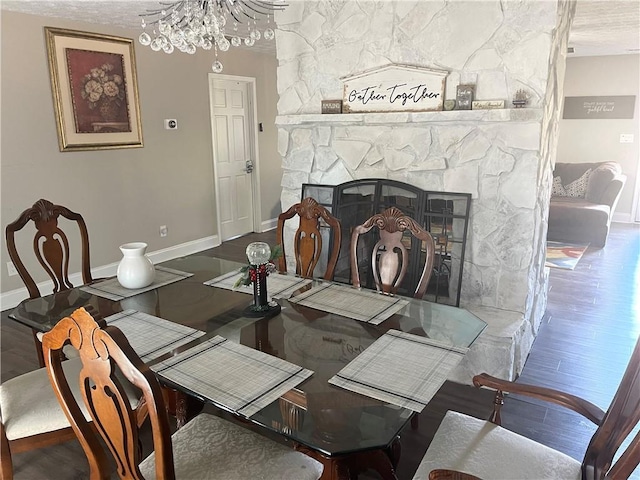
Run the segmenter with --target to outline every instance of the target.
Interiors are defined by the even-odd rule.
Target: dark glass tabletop
[[[162,263],[166,267],[192,273],[192,277],[116,302],[74,289],[45,297],[23,301],[9,317],[36,330],[47,331],[59,320],[77,308],[89,305],[103,317],[128,309],[141,311],[207,332],[196,343],[217,335],[268,353],[313,371],[314,375],[284,397],[261,410],[249,419],[253,422],[327,455],[335,455],[388,447],[411,416],[412,411],[330,385],[327,381],[390,328],[432,338],[453,346],[469,347],[485,327],[485,323],[464,309],[408,298],[408,305],[377,326],[321,311],[280,299],[281,312],[274,317],[259,319],[245,317],[244,310],[253,300],[252,295],[208,286],[202,283],[240,267],[240,263],[202,256],[190,256]],[[178,350],[193,346],[194,341]]]

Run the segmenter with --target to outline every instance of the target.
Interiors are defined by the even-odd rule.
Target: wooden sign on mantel
[[[343,113],[432,111],[442,110],[446,76],[449,72],[440,70],[404,65],[397,65],[393,64],[363,72],[359,74],[342,78],[344,84]]]

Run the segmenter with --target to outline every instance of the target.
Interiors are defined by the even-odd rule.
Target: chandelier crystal
[[[218,50],[225,52],[232,46],[236,47],[244,45],[251,48],[259,39],[273,40],[275,34],[271,26],[271,18],[275,10],[283,10],[287,5],[280,0],[183,0],[171,2],[160,2],[159,7],[141,14],[142,20],[141,25],[144,31],[139,35],[139,42],[155,51],[162,51],[169,54],[176,50],[194,55],[198,47],[207,50],[215,49],[215,60],[212,64],[212,70],[216,73],[222,72],[224,66],[218,59]],[[266,27],[262,32],[258,29],[257,20],[266,17]],[[151,29],[151,34],[147,32],[147,28]]]

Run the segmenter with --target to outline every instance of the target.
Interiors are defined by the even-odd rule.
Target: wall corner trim
[[[277,223],[278,219],[274,218],[269,220],[261,222],[261,233],[275,229],[277,227]]]
[[[631,214],[629,213],[617,213],[615,211],[612,217],[612,222],[621,223],[633,223]]]

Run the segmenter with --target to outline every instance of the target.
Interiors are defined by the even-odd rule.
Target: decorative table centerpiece
[[[254,242],[247,245],[246,252],[249,264],[240,270],[242,275],[236,282],[234,286],[253,284],[253,304],[249,305],[245,311],[245,315],[252,317],[259,317],[275,315],[280,312],[281,306],[275,302],[269,302],[267,295],[267,276],[277,270],[273,261],[283,253],[280,245],[275,246],[272,250],[268,244],[263,242]]]
[[[155,268],[153,263],[145,254],[147,248],[147,244],[142,242],[125,243],[119,247],[123,255],[123,257],[117,268],[117,277],[118,281],[124,288],[133,289],[139,289],[149,286],[155,280]]]

